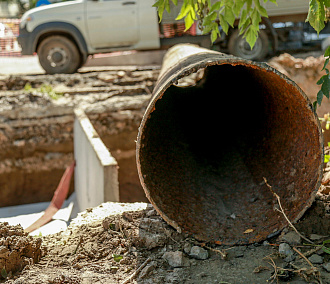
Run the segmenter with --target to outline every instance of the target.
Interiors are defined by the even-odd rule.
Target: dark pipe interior
[[[288,217],[293,220],[304,210],[317,183],[320,158],[320,149],[318,131],[310,109],[306,106],[306,102],[296,88],[278,75],[254,66],[224,64],[207,67],[203,80],[191,87],[182,87],[170,86],[155,104],[155,109],[148,117],[141,140],[140,158],[141,170],[151,198],[157,206],[169,219],[173,220],[184,230],[205,241],[218,241],[229,244],[259,241],[282,228],[286,224],[284,218],[273,209],[278,203],[263,181],[264,176],[280,196]],[[243,233],[252,228],[254,232]]]

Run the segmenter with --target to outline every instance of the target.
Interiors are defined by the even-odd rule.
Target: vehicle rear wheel
[[[50,36],[43,40],[40,44],[38,48],[37,53],[39,57],[39,61],[44,70],[49,74],[64,73],[72,73],[76,72],[80,65],[81,60],[79,51],[75,44],[69,39],[63,36]]]
[[[250,46],[242,35],[239,35],[239,31],[235,30],[230,37],[228,45],[228,49],[231,54],[245,59],[252,60],[261,60],[265,58],[268,53],[269,49],[269,43],[267,34],[262,30],[260,30],[259,35],[255,44],[252,50],[251,50]]]

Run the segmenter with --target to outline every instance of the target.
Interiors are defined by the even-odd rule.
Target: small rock
[[[209,256],[208,251],[198,246],[193,246],[190,251],[190,254],[189,255],[194,258],[198,259],[203,260],[207,259]]]
[[[286,257],[284,259],[285,262],[289,262],[294,261],[296,257],[295,256],[294,254],[291,254]]]
[[[326,262],[328,263],[323,264],[323,268],[328,272],[330,273],[330,262]]]
[[[316,254],[314,254],[312,255],[307,259],[312,263],[315,264],[322,264],[323,262],[323,257],[319,255]]]
[[[150,250],[151,249],[164,245],[165,242],[164,237],[163,235],[158,234],[154,233],[154,234],[141,229],[140,228],[139,234],[140,232],[140,238],[143,242],[146,248]]]
[[[156,267],[156,263],[154,262],[151,263],[141,270],[141,271],[139,275],[139,279],[143,279],[144,278]]]
[[[168,263],[171,267],[176,268],[187,266],[189,266],[189,262],[188,259],[185,258],[183,252],[179,251],[174,251],[176,252],[165,252],[163,256],[163,257]]]
[[[114,274],[118,271],[119,267],[115,266],[113,266],[110,268],[110,272]]]
[[[291,248],[289,244],[285,243],[281,243],[279,246],[279,253],[283,255],[288,256],[293,254],[293,250]]]
[[[236,247],[234,250],[234,256],[235,258],[244,257],[244,251],[247,249],[244,247]]]
[[[289,232],[282,237],[282,241],[283,241],[291,245],[297,245],[301,243],[301,238],[296,232],[292,231]]]
[[[204,272],[202,272],[198,274],[197,277],[199,278],[203,278],[209,276]]]
[[[310,236],[310,240],[319,240],[325,237],[320,235],[315,234],[311,234]]]
[[[122,70],[117,72],[117,76],[120,78],[123,78],[126,74],[126,72]]]
[[[263,244],[263,246],[269,246],[271,244],[267,241],[264,241]]]
[[[189,255],[191,250],[192,246],[190,243],[186,242],[187,243],[184,243],[183,249],[185,253]]]
[[[156,216],[158,215],[158,212],[154,209],[150,209],[152,210],[149,210],[146,214],[147,217]]]

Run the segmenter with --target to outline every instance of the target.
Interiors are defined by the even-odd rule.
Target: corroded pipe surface
[[[147,196],[156,209],[167,222],[178,230],[190,233],[200,240],[228,244],[245,244],[262,241],[270,235],[275,234],[287,225],[283,216],[275,209],[279,204],[263,181],[264,176],[279,196],[286,214],[291,221],[296,222],[310,206],[320,184],[323,161],[323,148],[322,135],[317,117],[308,98],[294,82],[270,66],[191,46],[181,45],[171,49],[164,60],[162,71],[140,126],[137,143],[137,165],[141,182]],[[183,87],[177,86],[178,80],[200,70],[205,74],[195,85]]]

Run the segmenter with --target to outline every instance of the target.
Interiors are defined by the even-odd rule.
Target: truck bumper
[[[33,39],[32,34],[28,32],[25,28],[21,29],[20,27],[19,31],[19,35],[17,39],[19,44],[21,47],[21,54],[24,55],[33,55],[35,51],[34,52],[33,43]]]

